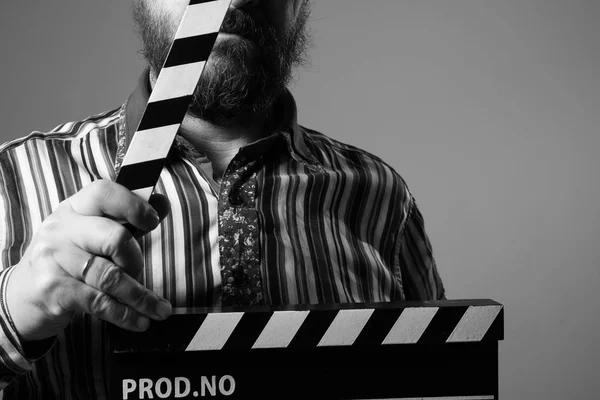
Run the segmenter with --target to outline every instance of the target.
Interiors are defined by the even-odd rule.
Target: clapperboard
[[[184,399],[207,398],[256,399],[333,399],[490,400],[498,398],[498,341],[503,339],[503,306],[490,300],[291,307],[255,307],[247,309],[177,309],[169,319],[154,324],[145,333],[132,333],[107,324],[110,399]],[[231,0],[190,0],[164,66],[160,72],[143,116],[127,152],[116,180],[145,199],[149,198],[158,179],[169,150],[192,99],[192,94],[205,66]]]
[[[418,303],[404,302],[350,305],[289,307],[254,307],[242,309],[179,309],[166,321],[155,323],[144,333],[131,333],[109,325],[111,369],[110,384],[111,398],[132,400],[158,398],[181,399],[209,398],[252,399],[334,399],[491,400],[498,398],[498,341],[503,339],[503,306],[491,300],[462,300]]]
[[[146,200],[150,198],[164,165],[170,149],[191,102],[193,94],[213,47],[227,11],[232,0],[191,0],[185,11],[166,59],[151,93],[145,110],[127,151],[117,176],[116,181]]]

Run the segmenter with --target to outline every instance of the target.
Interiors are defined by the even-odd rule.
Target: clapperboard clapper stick
[[[202,398],[287,400],[291,399],[462,400],[498,400],[498,342],[503,339],[503,306],[491,300],[454,300],[446,301],[375,303],[367,304],[311,305],[280,307],[257,306],[240,308],[174,309],[174,315],[164,321],[154,323],[143,333],[128,332],[109,324],[110,398],[133,400],[155,398],[184,399]]]
[[[145,110],[122,163],[116,181],[146,200],[150,198],[165,163],[166,158],[191,102],[193,93],[205,67],[230,4],[232,0],[190,0],[183,16],[166,60],[159,74]]]

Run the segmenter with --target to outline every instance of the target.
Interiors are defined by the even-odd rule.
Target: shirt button
[[[229,194],[228,199],[229,197],[229,203],[233,206],[235,207],[244,205],[244,199],[243,199],[241,191],[239,190],[236,191],[232,190]]]

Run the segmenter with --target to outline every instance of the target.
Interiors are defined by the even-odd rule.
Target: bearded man
[[[187,0],[134,0],[134,18],[140,31],[148,66],[129,100],[117,109],[5,144],[0,151],[0,244],[3,270],[0,276],[0,365],[5,398],[106,398],[103,320],[133,331],[145,331],[152,321],[168,318],[173,307],[278,305],[444,299],[444,291],[418,209],[401,176],[377,157],[298,125],[294,99],[286,87],[294,70],[305,59],[310,2],[303,0],[233,0],[205,71],[149,203],[113,182],[187,4]],[[128,223],[147,234],[134,238],[123,225]]]

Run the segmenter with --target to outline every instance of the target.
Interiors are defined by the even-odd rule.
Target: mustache
[[[224,33],[235,34],[243,38],[254,42],[262,46],[271,45],[278,40],[274,28],[263,18],[253,16],[246,12],[238,9],[230,9],[226,15],[220,31]]]

